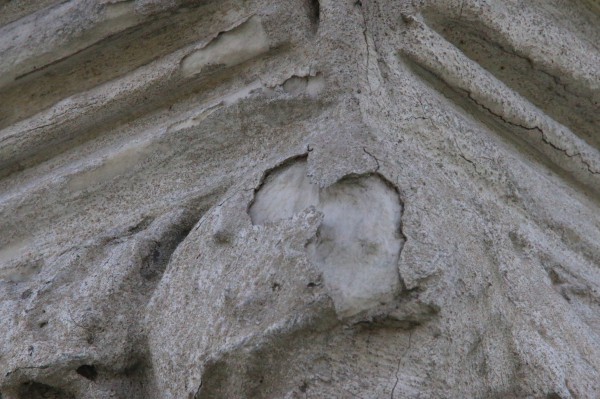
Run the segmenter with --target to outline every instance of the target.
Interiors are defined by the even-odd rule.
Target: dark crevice
[[[139,222],[134,225],[130,226],[127,230],[128,235],[129,234],[135,234],[146,229],[151,224],[154,219],[152,216],[145,215],[142,218]]]
[[[313,26],[313,30],[316,34],[320,23],[320,4],[319,0],[306,0],[306,7],[308,11],[308,16],[312,26]]]
[[[44,384],[31,381],[33,382],[27,382],[21,385],[18,390],[18,399],[75,399],[75,396],[60,389]]]
[[[114,370],[106,375],[103,372],[102,377],[103,380],[112,380],[119,383],[115,384],[116,398],[123,398],[139,399],[146,398],[155,397],[156,389],[151,364],[146,354],[130,359],[130,364],[123,369],[118,370]]]
[[[93,381],[95,381],[98,375],[98,373],[94,365],[80,365],[76,370],[77,374],[78,374],[87,379]]]
[[[348,325],[363,330],[412,330],[428,323],[439,314],[441,309],[436,305],[423,303],[419,301],[419,294],[422,289],[418,287],[408,290],[403,282],[401,291],[397,296],[394,301],[388,304],[382,304],[380,308],[358,315],[349,321]]]
[[[363,328],[367,330],[378,330],[382,329],[403,330],[409,331],[414,329],[422,325],[422,322],[417,320],[405,320],[397,319],[393,317],[385,316],[380,316],[372,320],[364,321],[360,321],[353,325],[357,327]]]
[[[553,269],[549,269],[547,272],[552,283],[553,284],[555,285],[559,285],[564,283],[564,281],[557,272]]]
[[[190,206],[179,216],[172,221],[168,228],[163,231],[159,232],[159,236],[146,242],[142,256],[140,271],[141,276],[145,279],[154,281],[161,277],[179,245],[187,238],[196,223],[206,211],[206,205],[196,204]]]

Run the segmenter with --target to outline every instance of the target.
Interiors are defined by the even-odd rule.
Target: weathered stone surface
[[[0,338],[0,398],[58,398],[599,398],[600,389],[600,4],[597,0],[423,0],[286,0],[0,1]]]

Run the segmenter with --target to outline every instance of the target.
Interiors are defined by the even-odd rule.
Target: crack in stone
[[[589,101],[593,107],[595,105],[591,97],[583,96],[569,89],[566,83],[561,82],[560,78],[536,66],[536,63],[529,57],[508,49],[498,42],[490,40],[489,38],[482,34],[478,34],[477,36],[490,47],[493,47],[510,56],[516,57],[527,62],[533,71],[543,73],[553,80],[556,85],[562,87],[563,91],[569,95],[573,96],[573,97]],[[433,29],[445,38],[447,37],[436,29]],[[461,18],[455,21],[462,24]],[[461,5],[461,16],[462,14],[462,3]]]
[[[593,170],[589,162],[585,160],[580,152],[577,152],[571,155],[568,152],[568,151],[556,145],[548,140],[543,130],[537,125],[532,127],[525,126],[517,123],[512,122],[508,120],[501,115],[491,110],[490,108],[479,102],[473,97],[471,92],[467,90],[461,89],[467,93],[469,99],[492,115],[497,117],[507,124],[530,131],[536,130],[536,131],[540,132],[542,142],[549,146],[555,150],[561,152],[569,158],[579,157],[580,162],[585,166],[588,172],[594,175],[600,174],[600,172]]]
[[[470,100],[493,116],[497,117],[506,124],[526,130],[531,131],[535,130],[540,133],[542,142],[553,149],[562,153],[567,157],[571,159],[572,158],[579,157],[579,161],[583,164],[588,172],[593,175],[600,175],[600,171],[596,171],[588,161],[583,156],[579,151],[573,154],[569,154],[568,150],[566,150],[556,145],[548,140],[544,131],[538,126],[529,127],[507,120],[504,116],[493,111],[492,109],[478,101],[474,98],[472,92],[466,89],[450,84],[436,73],[419,62],[418,65],[438,80],[449,87],[462,92],[465,93]],[[444,97],[451,101],[453,100],[444,95]]]
[[[18,367],[12,371],[7,372],[4,376],[8,376],[12,374],[21,370],[34,369],[47,369],[51,366],[47,365],[44,365],[40,366],[28,366]]]
[[[380,163],[377,157],[376,157],[368,151],[363,146],[363,151],[368,155],[375,161],[376,165],[375,172],[379,171],[380,167]]]
[[[390,399],[394,399],[394,394],[396,389],[399,382],[399,373],[402,360],[411,348],[412,335],[412,331],[409,331],[408,345],[404,352],[398,361],[397,367],[395,375],[396,380],[390,394]]]
[[[371,86],[369,78],[370,60],[370,48],[368,40],[368,31],[366,18],[362,7],[362,3],[358,0],[355,4],[361,8],[361,13],[363,21],[363,28],[362,32],[366,47],[366,59],[365,72],[366,82],[369,87],[369,91],[372,92],[373,90]]]

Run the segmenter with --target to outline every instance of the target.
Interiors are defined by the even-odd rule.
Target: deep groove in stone
[[[408,57],[401,55],[400,57],[407,66],[430,87],[464,110],[471,116],[488,127],[492,131],[497,133],[500,138],[509,143],[521,154],[534,161],[540,163],[581,191],[596,199],[600,199],[600,191],[578,178],[574,174],[555,162],[541,150],[535,147],[519,134],[514,132],[536,130],[539,134],[541,142],[558,152],[562,152],[566,158],[573,158],[547,141],[543,132],[537,127],[530,128],[505,121],[503,117],[492,112],[487,108],[473,99],[469,93],[461,89],[451,86],[433,72]],[[588,169],[591,175],[598,175],[590,169],[588,164],[582,161],[582,165]]]
[[[537,66],[531,59],[508,48],[485,33],[486,28],[468,25],[463,21],[444,18],[436,15],[427,19],[428,26],[434,30],[462,52],[513,90],[521,95],[554,119],[571,130],[585,141],[596,148],[600,148],[600,139],[596,133],[597,127],[600,122],[600,115],[596,111],[600,105],[597,98],[593,99],[594,93],[578,93],[569,88],[568,80],[563,77],[555,76]]]
[[[307,3],[309,18],[313,27],[315,33],[318,29],[320,22],[320,1],[318,0],[307,0],[308,4]]]

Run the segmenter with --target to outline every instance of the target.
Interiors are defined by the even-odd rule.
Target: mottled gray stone
[[[599,0],[276,0],[0,1],[0,397],[6,399],[55,398],[517,398],[600,398],[600,5]]]

